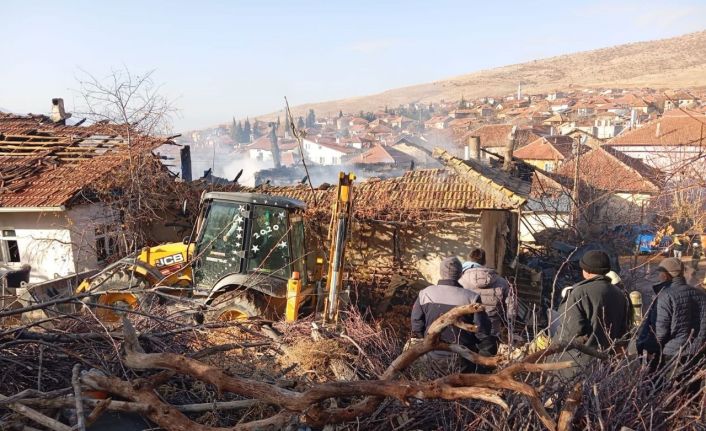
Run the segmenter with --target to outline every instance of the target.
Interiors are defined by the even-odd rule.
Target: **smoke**
[[[271,160],[262,161],[248,158],[246,154],[238,154],[237,157],[230,156],[225,158],[222,165],[220,177],[221,176],[232,181],[237,176],[242,168],[243,172],[238,181],[239,184],[252,187],[255,187],[255,174],[259,171],[273,168],[275,163]]]

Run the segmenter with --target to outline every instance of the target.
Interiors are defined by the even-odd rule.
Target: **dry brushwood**
[[[508,411],[508,406],[502,396],[503,391],[519,394],[525,397],[544,426],[551,430],[557,429],[557,424],[546,410],[536,389],[530,385],[516,379],[516,375],[563,369],[573,366],[574,362],[538,363],[543,355],[534,355],[523,361],[511,364],[492,374],[453,374],[429,381],[394,380],[397,375],[426,353],[435,350],[453,351],[469,360],[485,366],[498,367],[501,361],[496,357],[483,357],[463,347],[439,342],[439,336],[445,328],[456,323],[464,315],[480,311],[483,306],[472,304],[452,309],[432,324],[427,335],[422,342],[405,351],[390,364],[379,380],[332,382],[315,385],[302,392],[287,389],[262,381],[230,375],[221,369],[198,360],[174,353],[145,353],[138,341],[138,336],[130,320],[125,317],[123,323],[125,355],[124,362],[127,367],[137,370],[160,369],[169,370],[212,385],[221,393],[232,393],[282,408],[280,412],[268,418],[241,424],[229,429],[246,430],[271,428],[278,429],[296,423],[314,426],[345,422],[373,412],[385,398],[394,398],[407,405],[409,399],[439,399],[450,400],[475,399],[493,403]],[[146,416],[161,428],[172,430],[194,430],[211,431],[219,429],[194,422],[173,406],[161,400],[155,392],[154,384],[147,378],[126,381],[119,378],[95,373],[87,373],[82,378],[82,383],[94,389],[110,393],[139,404],[148,406]],[[346,399],[351,397],[364,397],[361,401],[346,407],[326,407],[323,402],[331,398]],[[555,345],[549,350],[553,352],[579,346]]]

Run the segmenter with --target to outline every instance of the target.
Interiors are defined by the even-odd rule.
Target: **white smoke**
[[[265,160],[265,161],[250,159],[245,155],[239,154],[237,158],[232,157],[227,157],[223,160],[219,170],[215,170],[220,173],[216,174],[229,180],[233,180],[242,168],[243,172],[238,181],[239,184],[252,187],[255,187],[255,174],[259,171],[273,168],[274,164],[272,160]]]

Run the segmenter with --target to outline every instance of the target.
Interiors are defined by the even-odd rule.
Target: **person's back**
[[[461,287],[457,281],[461,274],[461,265],[457,258],[447,258],[442,261],[441,265],[439,282],[420,291],[412,309],[411,320],[412,337],[419,338],[426,336],[432,323],[451,309],[463,305],[480,303],[480,297],[476,294]],[[486,355],[491,355],[493,344],[490,334],[490,324],[484,311],[463,318],[468,323],[474,323],[479,328],[475,334],[461,329],[453,325],[448,326],[441,334],[440,340],[447,343],[457,343]],[[448,356],[439,351],[431,356]]]
[[[612,284],[610,279],[604,275],[598,275],[576,284],[560,307],[559,314],[565,314],[565,319],[557,335],[559,341],[570,341],[577,337],[587,336],[586,345],[598,348],[608,348],[612,341],[625,335],[629,331],[627,314],[629,307],[625,293],[619,288]]]
[[[504,278],[500,277],[494,269],[488,268],[481,266],[477,266],[466,269],[459,280],[459,284],[464,288],[480,296],[481,303],[483,304],[493,327],[494,335],[498,334],[503,324],[507,322],[508,311],[510,308],[509,299],[510,287],[508,282]]]
[[[419,292],[418,301],[419,306],[423,312],[423,326],[415,325],[413,316],[413,323],[412,332],[417,336],[426,336],[432,323],[445,313],[458,306],[476,303],[480,303],[480,299],[478,295],[459,287],[443,284],[438,284],[429,286]],[[456,343],[464,345],[475,345],[477,341],[473,334],[462,330],[455,326],[450,325],[441,333],[440,340],[449,343]]]
[[[514,299],[511,294],[510,284],[492,268],[487,268],[485,251],[480,248],[474,248],[469,255],[469,260],[463,264],[463,272],[458,281],[461,286],[479,295],[492,326],[492,332],[495,337],[499,336],[502,326],[507,324],[510,317],[514,316]]]
[[[602,251],[589,251],[581,258],[580,265],[583,270],[584,280],[578,283],[571,288],[558,309],[561,317],[561,324],[554,339],[561,342],[567,342],[579,337],[587,337],[586,345],[598,348],[608,348],[612,341],[625,335],[629,329],[629,314],[630,304],[624,291],[612,284],[611,280],[607,275],[611,270],[609,257]]]
[[[670,357],[682,354],[691,356],[699,352],[706,342],[706,292],[687,284],[682,274],[674,276],[669,287],[665,288],[657,300],[656,322],[655,335],[664,355]]]

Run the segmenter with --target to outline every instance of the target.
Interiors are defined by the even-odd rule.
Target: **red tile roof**
[[[495,147],[504,147],[507,143],[508,136],[511,132],[513,125],[509,124],[494,124],[490,125],[484,125],[466,133],[461,138],[461,143],[465,144],[470,136],[476,136],[480,137],[480,144],[482,148]],[[516,147],[519,148],[541,137],[528,130],[522,129],[518,129],[516,137]]]
[[[126,129],[122,126],[107,124],[97,124],[85,127],[55,124],[48,117],[33,115],[23,116],[0,113],[0,207],[49,207],[67,205],[80,191],[124,166],[130,158],[151,153],[156,148],[171,141],[133,134],[129,147],[125,136]]]
[[[616,150],[604,146],[604,147],[595,148],[584,154],[579,159],[579,175],[582,180],[597,189],[615,192],[649,194],[657,194],[661,187],[661,174],[657,170],[646,165],[638,159],[632,158]],[[575,174],[575,159],[566,162],[557,169],[556,173],[567,178],[573,178]]]
[[[411,156],[395,149],[390,147],[384,147],[378,144],[368,150],[350,160],[349,163],[358,164],[408,164],[414,160]]]
[[[485,177],[470,178],[461,176],[450,170],[444,169],[426,169],[406,172],[403,176],[389,179],[370,179],[355,183],[353,191],[355,216],[362,219],[371,218],[379,218],[404,220],[409,213],[418,212],[429,214],[440,211],[459,211],[487,209],[512,209],[524,203],[524,198],[519,197],[498,187],[494,188]],[[312,211],[328,215],[337,189],[333,186],[315,190],[317,206],[314,206],[314,200],[311,190],[305,186],[268,187],[265,192],[269,194],[290,197],[304,201]]]
[[[562,161],[571,157],[573,141],[569,136],[551,136],[537,139],[515,151],[514,156],[521,159],[532,160],[557,160]]]
[[[662,117],[645,124],[639,128],[625,132],[608,141],[606,145],[619,146],[668,146],[691,145],[706,145],[706,115],[700,114],[688,115],[682,111],[677,109],[666,114]]]

